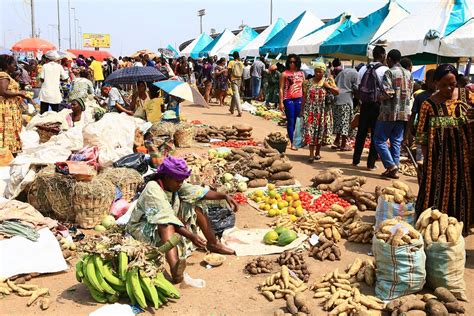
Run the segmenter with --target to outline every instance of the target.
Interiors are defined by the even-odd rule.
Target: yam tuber
[[[446,303],[453,302],[457,302],[457,300],[455,296],[447,289],[443,287],[439,287],[435,289],[434,294],[440,301]]]
[[[448,310],[447,309],[444,305],[444,304],[434,299],[429,299],[426,303],[425,311],[430,315],[443,316],[448,316],[449,314]]]

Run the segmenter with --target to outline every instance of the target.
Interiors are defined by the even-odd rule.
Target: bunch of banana
[[[152,279],[146,276],[144,272],[135,267],[128,271],[128,255],[124,252],[120,252],[117,259],[117,272],[114,271],[111,262],[104,262],[100,255],[96,254],[86,255],[76,263],[76,280],[85,284],[94,300],[100,303],[113,303],[117,302],[120,296],[128,296],[133,306],[137,304],[142,308],[148,308],[147,300],[152,303],[153,308],[158,308],[164,304],[170,299],[178,299],[180,295],[176,288],[169,281],[165,279],[164,275],[160,272]]]

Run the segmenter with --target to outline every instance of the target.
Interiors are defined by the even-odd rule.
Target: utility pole
[[[273,7],[273,0],[270,0],[270,26],[272,23]]]
[[[30,0],[31,10],[31,37],[34,38],[35,36],[35,21],[34,4],[34,0]]]
[[[77,42],[76,25],[76,21],[75,23],[76,17],[76,11],[74,7],[70,9],[73,10],[74,26],[74,48],[77,49]]]
[[[72,34],[71,29],[71,13],[70,0],[68,0],[68,14],[69,30],[69,49],[72,49],[72,37],[71,32]]]
[[[61,42],[60,25],[60,4],[59,0],[57,0],[57,11],[58,17],[57,15],[58,23],[58,50],[62,49],[61,48]]]

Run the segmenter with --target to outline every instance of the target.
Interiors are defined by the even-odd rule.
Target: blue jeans
[[[260,94],[261,82],[262,79],[258,77],[254,76],[252,76],[252,94],[253,98],[257,98],[259,95]]]
[[[375,147],[382,161],[385,168],[388,169],[399,166],[400,150],[401,144],[403,140],[405,121],[380,121],[378,120],[375,125],[374,135],[373,139]],[[390,141],[390,148],[388,147],[387,142],[388,138]]]
[[[301,109],[302,98],[295,98],[293,99],[287,99],[283,101],[285,110],[285,113],[287,121],[287,128],[288,136],[291,142],[292,145],[293,143],[294,133],[297,117],[301,116],[300,115]]]

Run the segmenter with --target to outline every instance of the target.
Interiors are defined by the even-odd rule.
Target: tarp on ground
[[[329,40],[354,24],[358,22],[358,19],[349,13],[342,13],[342,14],[306,35],[287,47],[287,54],[294,53],[300,55],[314,55],[319,53],[319,47],[324,41]]]
[[[288,24],[281,18],[279,18],[269,26],[253,40],[249,43],[240,51],[240,55],[242,58],[247,57],[254,57],[259,56],[259,48],[262,46]]]
[[[271,55],[279,55],[277,54],[287,55],[287,47],[292,45],[299,39],[316,29],[324,25],[322,21],[309,11],[305,11],[289,23],[262,46],[259,50],[260,55],[270,54]]]
[[[474,57],[474,18],[472,18],[460,27],[445,37],[441,39],[440,47],[438,54],[442,56],[463,57]]]
[[[408,11],[402,7],[395,1],[391,1],[383,7],[370,14],[328,41],[324,42],[320,47],[319,54],[349,59],[362,60],[366,60],[368,53],[368,47],[370,43],[397,24],[403,19],[409,15]]]
[[[210,43],[213,41],[212,37],[211,37],[204,32],[204,33],[201,34],[196,38],[187,46],[182,50],[180,54],[183,56],[187,57],[198,58],[199,56],[199,52],[203,49]]]
[[[214,56],[219,50],[230,42],[236,37],[230,30],[226,29],[220,34],[210,43],[203,49],[199,52],[199,56],[201,57]]]
[[[223,57],[227,58],[235,51],[239,52],[249,43],[258,36],[258,33],[253,29],[247,26],[245,26],[238,34],[235,38],[221,48],[216,54],[219,57]]]
[[[375,45],[379,44],[385,46],[387,52],[392,49],[397,49],[405,56],[428,53],[431,54],[438,54],[440,45],[441,38],[453,32],[458,28],[466,23],[473,15],[471,10],[465,0],[439,0],[438,2],[430,4],[421,10],[413,13],[405,18],[392,28],[375,40],[372,44]],[[456,51],[452,51],[450,56],[460,56]]]

